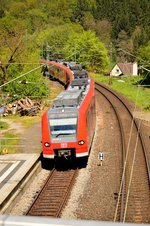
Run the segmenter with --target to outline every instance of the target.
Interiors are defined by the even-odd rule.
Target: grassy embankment
[[[100,74],[98,74],[90,73],[91,77],[97,82],[101,82],[107,85],[111,82],[111,85],[109,85],[111,88],[124,95],[133,102],[144,111],[150,112],[150,88],[146,87],[138,86],[138,82],[140,82],[141,78],[142,77],[137,77],[115,78],[111,78],[108,76],[104,76]]]

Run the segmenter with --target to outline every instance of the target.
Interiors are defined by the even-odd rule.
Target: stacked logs
[[[43,109],[43,105],[41,101],[38,101],[32,100],[27,97],[25,98],[23,98],[19,100],[16,100],[10,104],[6,105],[5,115],[9,114],[13,114],[14,115],[19,113],[22,116],[26,115],[31,116],[33,116],[37,114],[39,110],[42,110]]]

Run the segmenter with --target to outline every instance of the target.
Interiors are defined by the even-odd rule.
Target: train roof
[[[86,70],[84,69],[80,70],[72,70],[75,80],[77,78],[88,78],[88,75]]]
[[[86,107],[84,100],[88,93],[90,89],[90,84],[93,84],[91,80],[88,75],[87,71],[83,68],[82,69],[81,65],[74,62],[65,62],[62,60],[56,60],[55,58],[56,62],[56,66],[57,66],[66,71],[69,75],[71,77],[69,85],[66,91],[62,91],[54,100],[53,102],[53,106],[47,111],[49,119],[77,117],[80,108],[85,109]],[[52,62],[48,64],[53,64],[53,62]],[[83,101],[83,106],[82,104]]]
[[[78,108],[74,107],[61,107],[57,108],[50,108],[48,111],[48,118],[51,119],[67,118],[76,118],[78,114]]]
[[[80,90],[76,90],[76,92],[73,91],[75,90],[68,90],[67,92],[65,91],[62,92],[54,99],[53,106],[55,108],[63,106],[63,107],[68,106],[72,107],[74,106],[78,106],[80,103],[82,99],[82,91]]]
[[[71,84],[72,87],[76,86],[80,87],[83,86],[87,86],[89,83],[89,79],[85,78],[80,78],[78,79],[74,79]]]
[[[81,65],[76,63],[77,62],[64,62],[63,64],[69,68],[71,70],[81,70],[82,68],[82,66]]]
[[[77,117],[79,109],[80,109],[81,102],[83,101],[88,91],[90,86],[89,84],[90,80],[89,79],[87,80],[86,78],[86,85],[84,81],[84,84],[81,79],[75,81],[81,84],[75,84],[74,79],[73,82],[73,86],[71,85],[67,91],[63,91],[54,99],[53,103],[53,107],[48,110],[48,115],[49,119],[60,118],[72,118]]]

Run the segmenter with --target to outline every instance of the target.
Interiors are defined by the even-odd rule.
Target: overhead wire
[[[44,65],[41,65],[37,67],[19,76],[1,85],[0,88],[1,88],[7,85],[12,82],[13,82],[26,75],[42,67]]]
[[[43,64],[25,73],[7,82],[1,85],[0,88],[1,88],[7,85],[12,82],[13,82],[26,75],[32,72],[37,70],[45,65],[47,63]],[[54,65],[52,65],[48,68],[50,68],[54,67]]]
[[[138,128],[136,140],[134,151],[134,153],[132,163],[131,171],[130,175],[128,188],[127,192],[127,196],[126,200],[124,213],[123,222],[124,223],[126,219],[127,210],[129,197],[130,193],[131,184],[132,180],[133,172],[135,161],[135,160],[137,149],[138,142],[140,129],[141,123],[140,121]]]
[[[124,215],[123,219],[123,223],[125,222],[127,213],[127,210],[129,198],[131,185],[133,173],[134,168],[135,160],[137,149],[138,142],[140,130],[141,124],[141,120],[138,126],[137,136],[136,138],[135,147],[133,153],[134,155],[133,156],[131,170],[130,174],[129,183],[128,187],[126,200],[125,205]],[[137,93],[136,98],[136,100],[133,113],[133,116],[132,125],[135,119],[135,113],[137,101],[139,94],[140,90],[140,86],[139,84]],[[146,69],[146,68],[142,66],[140,66],[144,69],[149,72],[150,72],[150,70]],[[148,72],[146,76],[147,78],[148,74]],[[131,138],[130,136],[130,140],[131,142]],[[142,85],[143,80],[141,83]],[[133,127],[132,128],[133,130]]]
[[[6,64],[7,65],[8,64],[12,65],[10,64],[25,64],[23,65],[28,64],[26,65],[31,64],[31,65],[34,64],[32,65],[36,64],[36,65],[41,63],[37,62],[38,63],[27,62],[9,62],[11,63],[7,62],[9,63],[3,62],[5,63],[1,63],[1,65],[5,65]]]
[[[39,66],[34,69],[31,70],[13,79],[1,85],[0,84],[0,88],[1,88],[7,85],[12,82],[13,82],[26,75],[34,71],[39,69],[39,68],[43,67],[43,64]],[[55,65],[51,65],[51,66],[48,67],[51,68]],[[71,55],[66,58],[68,58],[73,55],[72,53]],[[1,61],[0,63],[2,64]],[[16,63],[19,64],[21,63]],[[75,54],[77,53],[73,53]],[[34,62],[33,64],[35,64]],[[45,64],[47,64],[46,62]]]
[[[114,222],[116,222],[118,210],[119,208],[119,204],[121,196],[122,188],[124,180],[126,167],[128,158],[130,144],[131,140],[132,130],[133,130],[134,116],[133,117],[130,129],[129,138],[128,144],[127,147],[126,155],[124,163],[122,176],[121,181],[119,192],[118,197],[117,203],[115,211]],[[138,91],[136,95],[136,101],[137,103],[137,100],[139,89],[138,90]],[[135,112],[136,107],[136,103],[135,104],[133,113],[134,112]]]
[[[138,57],[135,55],[121,48],[120,49],[120,50],[131,56],[133,56],[133,57],[142,61],[146,63],[150,64],[150,62],[147,61],[142,59],[143,58]]]

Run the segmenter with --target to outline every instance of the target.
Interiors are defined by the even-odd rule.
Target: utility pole
[[[46,59],[49,60],[50,58],[50,47],[51,46],[47,45],[46,50]]]
[[[75,63],[76,61],[76,41],[75,43]]]
[[[109,47],[109,49],[110,61],[112,64],[112,42],[110,42]]]
[[[112,42],[110,42],[109,46],[109,50],[110,60],[111,65],[113,60],[112,57]],[[112,79],[111,74],[109,74],[109,78],[108,85],[112,85]]]

